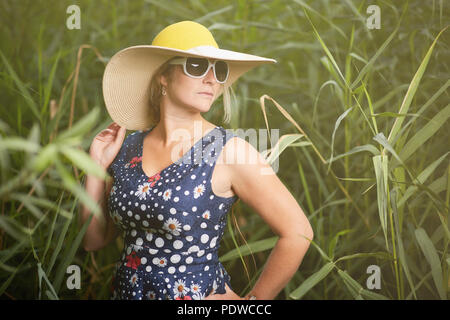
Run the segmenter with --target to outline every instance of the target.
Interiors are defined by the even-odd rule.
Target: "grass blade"
[[[387,237],[387,204],[388,176],[388,159],[386,155],[381,155],[372,157],[376,176],[377,186],[377,197],[379,216],[382,229],[384,234],[386,247],[389,252],[389,247]]]
[[[354,297],[355,299],[360,300],[364,298],[365,297],[372,300],[388,300],[388,298],[383,295],[375,293],[365,289],[355,280],[347,273],[347,271],[338,270],[338,274],[340,275],[350,292]]]
[[[41,119],[38,110],[38,108],[29,91],[25,85],[20,79],[10,64],[5,56],[4,56],[2,51],[0,49],[0,57],[8,72],[14,81],[20,92],[25,100],[33,115],[40,121]]]
[[[417,179],[418,183],[423,184],[447,156],[450,152],[450,151],[449,151],[439,158],[432,163],[420,173],[417,177]],[[411,185],[406,191],[403,195],[403,196],[399,201],[397,205],[399,206],[397,207],[402,207],[405,202],[411,197],[418,188],[419,187],[415,185]]]
[[[55,300],[59,300],[54,288],[53,287],[51,283],[48,279],[46,274],[42,268],[40,262],[37,263],[39,282],[39,299],[41,299],[42,280],[43,278],[51,291],[50,290],[51,295],[46,291],[47,297],[48,295],[50,299]]]
[[[381,46],[372,57],[369,61],[362,69],[359,73],[357,77],[349,87],[353,90],[363,78],[371,69],[373,65],[377,59],[386,48],[392,40],[397,33],[399,26],[399,24],[394,31],[391,34],[384,42]]]
[[[330,167],[333,160],[333,152],[334,146],[335,134],[341,122],[350,112],[353,108],[354,107],[349,107],[344,113],[339,116],[335,123],[335,126],[332,134],[331,151],[331,156],[329,162],[328,168],[327,170],[327,174],[329,174]]]
[[[450,103],[445,108],[440,111],[422,128],[418,131],[413,136],[400,151],[399,156],[403,162],[404,162],[421,147],[423,146],[425,142],[429,139],[446,123],[450,116]]]
[[[421,63],[418,69],[411,82],[407,92],[403,100],[402,104],[400,108],[399,113],[407,113],[408,111],[414,96],[418,88],[420,82],[427,66],[434,48],[440,36],[449,26],[440,31],[438,35],[433,42]],[[398,117],[395,121],[388,137],[388,142],[392,145],[395,140],[404,120],[404,117]]]
[[[405,252],[402,238],[400,230],[400,223],[397,210],[398,207],[396,203],[397,196],[396,193],[396,189],[392,189],[391,196],[390,198],[391,202],[391,206],[393,210],[394,223],[395,229],[396,239],[398,246],[399,259],[404,271],[413,294],[416,300],[417,298],[415,291],[415,288],[408,265]]]
[[[292,292],[290,293],[289,297],[293,299],[298,300],[302,298],[305,294],[322,280],[332,271],[335,266],[333,262],[329,262],[323,266],[320,270],[313,274],[309,277],[296,289]]]
[[[220,257],[220,262],[224,262],[235,259],[241,256],[246,256],[253,253],[258,252],[264,251],[270,249],[274,247],[279,238],[278,235],[270,238],[249,243],[247,245],[243,245],[228,252]]]
[[[439,296],[441,300],[447,300],[446,293],[444,287],[443,275],[442,270],[441,264],[436,250],[431,240],[428,236],[426,232],[423,228],[417,228],[415,232],[416,239],[428,263],[431,267],[432,276],[438,292]]]

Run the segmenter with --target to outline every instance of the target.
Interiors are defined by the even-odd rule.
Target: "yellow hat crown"
[[[161,31],[159,33],[153,40],[152,45],[156,46],[165,47],[182,50],[187,50],[199,46],[212,46],[216,48],[219,48],[210,31],[205,27],[197,22],[189,21],[183,21],[168,26]]]

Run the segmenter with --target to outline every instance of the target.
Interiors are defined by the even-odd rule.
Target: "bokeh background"
[[[256,68],[239,79],[233,86],[236,97],[231,123],[223,124],[222,100],[218,100],[204,118],[226,128],[280,129],[280,149],[271,156],[279,161],[278,176],[295,197],[312,224],[315,237],[299,269],[277,299],[447,299],[449,290],[448,268],[450,176],[449,157],[449,40],[450,2],[441,0],[381,1],[282,0],[216,1],[191,0],[181,1],[136,0],[132,1],[0,0],[0,298],[5,299],[105,299],[109,298],[111,277],[122,246],[121,237],[98,252],[85,252],[80,245],[86,227],[77,223],[82,203],[96,207],[83,190],[86,173],[99,174],[87,154],[92,138],[112,121],[104,106],[101,82],[107,60],[119,50],[132,45],[150,44],[154,36],[167,25],[184,20],[194,20],[209,28],[222,48],[274,58],[279,63]],[[232,278],[233,289],[239,294],[245,295],[256,281],[277,238],[256,212],[239,201],[229,214],[228,228],[220,247],[221,260]],[[67,289],[67,268],[77,264],[81,270],[81,289]],[[65,11],[73,3],[80,7],[81,28],[69,30],[66,23],[71,14]],[[369,29],[373,13],[366,8],[376,4],[380,10],[380,29]],[[370,283],[379,274],[380,287],[372,288]],[[370,265],[378,266],[379,273],[370,272]]]

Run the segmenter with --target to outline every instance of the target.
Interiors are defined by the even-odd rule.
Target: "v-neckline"
[[[145,137],[147,137],[150,132],[156,127],[156,125],[146,131],[141,135],[140,148],[141,156],[141,160],[138,164],[138,168],[139,167],[141,172],[147,179],[155,176],[158,174],[160,174],[165,171],[172,167],[173,165],[178,164],[188,155],[190,154],[193,149],[215,130],[219,129],[219,126],[217,126],[212,129],[194,143],[190,149],[182,155],[179,159],[174,162],[173,162],[164,168],[158,171],[151,176],[147,175],[144,170],[143,167],[143,159],[144,143]]]

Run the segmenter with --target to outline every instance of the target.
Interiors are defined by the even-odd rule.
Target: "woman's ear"
[[[176,70],[172,67],[174,66],[168,66],[170,67],[166,68],[164,72],[162,72],[159,76],[159,81],[160,85],[167,88],[170,82],[172,81],[173,77],[173,72]]]
[[[163,75],[160,75],[159,80],[159,81],[161,85],[162,86],[167,87],[168,84],[167,77]]]

